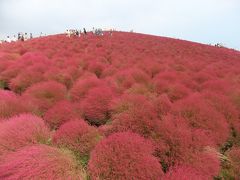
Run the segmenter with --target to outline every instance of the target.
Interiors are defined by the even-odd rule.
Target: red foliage
[[[236,178],[240,177],[240,148],[238,147],[233,147],[227,154],[229,158],[231,165],[233,168],[234,177]]]
[[[103,86],[101,87],[97,87],[90,90],[89,91],[87,95],[83,100],[81,103],[81,106],[83,113],[84,118],[91,124],[97,125],[101,125],[105,123],[110,117],[110,103],[112,99],[114,96],[114,94],[110,88]]]
[[[46,111],[47,109],[51,107],[58,101],[62,100],[66,98],[67,91],[65,86],[57,82],[53,81],[45,81],[47,82],[42,82],[35,84],[30,87],[24,92],[23,97],[25,98],[34,104],[38,109],[41,113]]]
[[[62,125],[55,133],[53,139],[53,143],[60,147],[66,147],[74,151],[80,155],[80,156],[84,156],[89,155],[90,151],[92,150],[99,140],[100,139],[100,135],[99,134],[95,128],[88,125],[85,121],[80,119],[81,120],[72,120]]]
[[[4,179],[8,180],[13,179],[36,179],[34,178],[43,179],[83,179],[82,175],[80,171],[76,161],[72,155],[68,152],[63,152],[58,149],[44,145],[36,145],[34,146],[29,146],[7,155],[1,159],[0,164],[0,179]]]
[[[230,130],[225,118],[222,114],[217,111],[205,101],[204,102],[204,98],[197,94],[194,94],[189,97],[181,100],[175,103],[174,106],[173,110],[174,108],[175,113],[186,119],[189,125],[194,128],[200,128],[209,131],[209,135],[215,140],[216,144],[220,144],[224,142],[225,142],[229,135]]]
[[[93,180],[98,179],[104,179],[108,180],[113,179],[159,179],[163,174],[161,167],[156,158],[151,155],[153,151],[152,145],[139,135],[128,132],[123,133],[118,133],[114,134],[103,140],[98,144],[92,152],[90,158],[91,156],[88,166],[89,171],[90,175]]]
[[[38,73],[42,72],[44,71],[39,71],[40,69],[42,70],[46,70],[48,66],[46,66],[46,64],[51,65],[51,64],[48,60],[42,53],[28,52],[23,55],[17,60],[9,66],[8,67],[6,70],[1,73],[1,75],[0,79],[2,79],[6,81],[6,82],[10,82],[11,80],[12,79],[16,77],[16,78],[14,81],[12,87],[13,85],[14,90],[18,90],[19,87],[17,86],[20,86],[20,88],[26,88],[25,86],[29,85],[34,82],[38,82],[37,81],[39,77],[28,77],[29,75],[27,74],[35,73],[33,72]],[[27,76],[28,80],[25,80],[24,77],[20,77],[23,76],[25,75],[23,74],[27,75]],[[18,75],[20,74],[23,73],[21,76],[17,78]],[[24,80],[24,82],[21,82],[21,80]],[[27,70],[27,72],[23,72]]]
[[[191,91],[186,87],[182,84],[178,83],[173,83],[166,81],[168,80],[157,79],[155,83],[155,91],[159,94],[161,94],[166,93],[172,102],[176,101],[177,100],[181,99],[189,95]]]
[[[117,83],[120,90],[125,90],[131,88],[133,84],[137,83],[142,84],[148,84],[150,81],[150,77],[143,71],[137,68],[131,68],[133,69],[122,70],[115,74],[114,78],[116,82]]]
[[[208,135],[205,131],[198,129],[192,130],[184,120],[180,118],[175,118],[172,116],[165,116],[163,120],[159,122],[156,137],[153,137],[155,142],[156,149],[155,154],[160,160],[166,169],[172,166],[177,164],[181,164],[189,162],[194,157],[196,153],[201,152],[207,146],[212,146],[213,143]]]
[[[196,169],[210,179],[211,179],[216,176],[220,173],[220,161],[218,156],[216,152],[207,151],[207,150],[204,152],[196,154],[196,156],[192,159],[191,160],[189,164],[190,165]]]
[[[210,92],[203,92],[203,95],[205,98],[209,103],[212,106],[219,112],[224,115],[225,118],[231,127],[239,131],[240,132],[239,112],[238,111],[236,106],[232,103],[228,97],[220,93]]]
[[[79,71],[78,73],[77,69],[68,65],[67,68],[62,69],[57,67],[53,67],[49,69],[49,70],[44,73],[44,77],[49,80],[53,80],[63,84],[68,88],[71,88],[74,83],[76,74],[78,75]]]
[[[70,120],[74,119],[78,117],[77,113],[75,112],[73,104],[66,100],[65,100],[57,102],[53,107],[52,107],[48,109],[46,113],[45,113],[43,118],[51,128],[52,129],[56,129],[60,127],[61,125]]]
[[[113,108],[114,115],[112,117],[113,120],[112,125],[111,131],[115,132],[132,131],[136,133],[140,134],[145,137],[151,137],[154,133],[159,122],[157,118],[157,114],[154,107],[144,96],[138,95],[129,95],[123,97],[114,103]]]
[[[70,94],[73,101],[78,101],[83,99],[87,94],[89,90],[100,85],[101,85],[101,81],[94,76],[89,76],[91,77],[88,77],[84,79],[79,79],[74,85],[70,91]]]
[[[28,104],[23,102],[20,97],[9,91],[1,90],[0,91],[0,118],[8,118],[15,115],[26,112],[30,112],[31,110],[31,109],[28,105]]]
[[[167,95],[165,94],[161,94],[161,95],[154,99],[153,102],[155,108],[159,118],[160,118],[165,115],[167,115],[170,111],[172,107],[172,104],[169,99]]]
[[[104,63],[94,61],[90,63],[88,67],[88,70],[93,73],[96,74],[97,77],[100,77],[106,65],[102,64]]]
[[[202,89],[212,91],[212,92],[226,94],[230,92],[232,88],[233,84],[230,83],[230,82],[223,80],[208,80],[210,81],[206,81],[204,84],[203,82]]]
[[[150,139],[154,144],[155,154],[165,170],[174,166],[193,168],[208,178],[212,178],[217,172],[219,167],[216,158],[209,158],[205,151],[207,145],[217,149],[224,145],[223,149],[227,148],[229,140],[235,147],[239,140],[240,130],[239,114],[240,110],[240,75],[240,52],[224,48],[219,48],[175,39],[132,33],[118,32],[114,31],[112,36],[108,35],[109,32],[104,32],[104,36],[95,36],[90,33],[86,36],[68,38],[64,35],[58,35],[32,39],[24,42],[4,43],[0,46],[0,88],[18,92],[19,96],[5,91],[0,91],[0,121],[4,122],[8,118],[23,113],[29,112],[43,116],[45,120],[52,129],[62,126],[56,133],[62,134],[61,139],[79,134],[76,128],[70,126],[68,121],[80,118],[84,119],[97,126],[101,125],[98,129],[100,133],[109,136],[115,132],[132,131]],[[14,144],[18,139],[14,136],[8,141]],[[67,143],[72,141],[66,140],[65,148],[73,147]],[[79,126],[78,131],[86,132]],[[145,157],[140,160],[136,158],[138,162],[142,162]],[[117,157],[122,155],[119,150]],[[123,162],[120,167],[126,167]],[[68,97],[72,101],[65,101]],[[145,162],[140,165],[145,167]],[[74,129],[74,133],[68,129]],[[109,156],[114,160],[115,156]],[[67,130],[65,134],[64,126]]]
[[[0,155],[4,155],[3,154],[8,152],[15,151],[18,149],[27,145],[30,145],[38,143],[45,143],[49,140],[50,136],[50,134],[49,130],[44,123],[44,121],[40,118],[36,116],[29,114],[21,114],[21,115],[14,117],[11,118],[0,123]]]
[[[24,91],[33,84],[44,80],[41,72],[31,71],[29,69],[18,74],[17,77],[13,78],[10,82],[9,86],[11,90],[18,93],[22,93]]]
[[[167,172],[163,178],[163,180],[177,180],[175,179],[182,180],[190,180],[188,179],[195,180],[200,180],[207,179],[207,177],[203,174],[200,173],[195,169],[191,167],[183,166],[177,166],[179,167],[175,167],[171,169],[171,170]]]

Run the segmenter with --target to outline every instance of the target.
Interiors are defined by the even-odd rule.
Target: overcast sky
[[[81,28],[85,27],[89,29],[93,27],[112,27],[119,30],[128,31],[132,29],[137,32],[177,38],[204,43],[215,43],[220,42],[231,48],[235,48],[240,50],[240,0],[84,0],[0,0],[0,38],[2,39],[9,35],[11,36],[19,31],[24,32],[31,32],[37,36],[42,32],[49,34],[64,32],[66,28]]]

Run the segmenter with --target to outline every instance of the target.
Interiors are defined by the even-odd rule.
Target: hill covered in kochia
[[[240,52],[229,49],[216,47],[175,39],[133,33],[119,32],[113,32],[112,36],[107,32],[102,36],[96,36],[90,33],[85,36],[68,38],[64,35],[57,35],[38,38],[22,42],[0,44],[0,179],[41,177],[40,178],[84,179],[88,177],[94,179],[207,179],[215,177],[236,178],[240,176]]]

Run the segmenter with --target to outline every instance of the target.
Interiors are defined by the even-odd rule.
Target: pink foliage
[[[12,92],[3,90],[0,90],[0,118],[8,118],[15,115],[26,112],[30,112],[31,110],[30,106],[28,106],[28,104],[22,101],[20,97],[16,95]]]
[[[79,74],[78,73],[78,71],[74,68],[68,66],[68,67],[66,70],[65,68],[63,69],[57,67],[53,67],[49,69],[49,70],[44,73],[44,77],[49,80],[53,80],[63,84],[68,88],[71,88],[74,83],[74,75],[70,74],[73,73]],[[73,69],[70,69],[71,68]]]
[[[165,115],[167,115],[170,111],[172,107],[172,103],[171,102],[166,94],[161,94],[161,95],[154,99],[153,102],[154,108],[155,108],[159,118],[160,118]]]
[[[133,84],[138,83],[142,84],[146,84],[150,82],[150,77],[143,71],[137,68],[132,68],[134,69],[129,69],[120,71],[114,75],[114,78],[116,82],[118,85],[119,89],[124,90],[131,88]]]
[[[24,92],[23,97],[30,101],[31,102],[38,108],[40,112],[45,112],[48,108],[52,107],[55,103],[66,98],[67,91],[65,86],[57,82],[53,81],[45,81],[47,82],[42,82],[35,84],[30,87]]]
[[[240,148],[238,147],[233,147],[227,154],[230,160],[230,162],[233,168],[234,173],[234,177],[236,178],[240,177]]]
[[[198,94],[193,94],[193,95],[187,98],[181,100],[174,104],[174,108],[175,113],[186,119],[189,125],[194,128],[200,128],[209,131],[209,135],[214,138],[216,143],[219,144],[225,142],[228,137],[230,131],[229,126],[226,120],[222,114],[218,112],[215,108],[211,106]]]
[[[89,155],[90,151],[92,150],[99,140],[100,139],[100,135],[99,134],[95,128],[88,125],[85,121],[80,119],[81,120],[72,120],[62,125],[55,133],[53,139],[53,143],[60,147],[66,147],[74,151],[82,156]]]
[[[91,76],[84,79],[79,79],[74,85],[70,91],[70,94],[73,101],[78,101],[83,99],[87,94],[89,90],[100,85],[101,83],[101,81],[95,77],[93,76],[94,77],[91,77]]]
[[[57,102],[53,107],[52,107],[48,109],[46,113],[45,113],[43,118],[46,122],[51,128],[52,129],[56,129],[60,127],[61,125],[70,120],[77,118],[78,116],[77,111],[76,113],[73,104],[66,100],[65,100]]]
[[[191,160],[189,165],[190,165],[196,169],[210,179],[210,178],[212,179],[214,177],[219,175],[221,169],[220,165],[220,161],[217,153],[215,152],[208,152],[207,150],[204,152],[196,154],[196,156]]]
[[[21,93],[24,91],[33,84],[44,80],[44,79],[41,72],[32,71],[28,70],[29,71],[24,71],[18,74],[17,77],[13,78],[10,82],[10,86],[9,84],[10,89],[14,91],[14,92]]]
[[[103,86],[101,87],[97,87],[90,90],[89,91],[87,95],[83,100],[81,103],[81,106],[83,113],[84,118],[91,124],[98,125],[104,124],[110,117],[110,103],[113,98],[114,98],[114,94],[112,90],[110,88]]]
[[[136,133],[140,134],[145,137],[151,137],[154,133],[159,122],[157,118],[157,114],[154,107],[144,96],[138,95],[130,95],[123,97],[114,103],[113,107],[113,111],[114,113],[112,117],[113,120],[112,125],[112,129],[111,131],[115,132],[132,131]]]
[[[113,179],[159,179],[163,174],[161,167],[156,158],[151,155],[153,151],[153,147],[143,138],[138,135],[128,132],[123,133],[118,133],[114,134],[103,140],[97,145],[91,154],[90,159],[88,166],[89,171],[90,175],[93,180],[98,179],[104,179],[108,180]]]
[[[207,146],[212,146],[213,144],[212,140],[208,136],[207,132],[203,130],[199,129],[192,130],[188,125],[184,119],[178,118],[171,116],[166,116],[159,123],[156,137],[153,137],[154,142],[156,147],[155,154],[166,167],[167,168],[177,164],[182,164],[188,162],[194,157],[196,153],[200,152]]]
[[[71,154],[67,152],[63,152],[56,148],[51,147],[44,145],[36,145],[34,146],[28,146],[17,151],[9,154],[2,158],[0,162],[0,179],[4,179],[8,180],[13,179],[36,179],[34,178],[43,179],[63,179],[61,180],[68,179],[83,179],[80,171],[78,166],[77,168],[77,162]]]
[[[44,123],[44,121],[40,118],[36,116],[29,114],[21,114],[21,115],[14,117],[11,118],[0,123],[0,155],[4,155],[3,154],[8,152],[15,151],[20,148],[29,145],[40,143],[45,143],[49,140],[50,136],[50,132],[49,130]]]
[[[159,94],[161,94],[166,93],[172,102],[176,101],[177,100],[181,99],[189,95],[191,91],[186,87],[182,84],[178,83],[172,83],[165,80],[160,79],[155,82],[155,91]]]
[[[90,63],[88,67],[88,70],[93,73],[96,74],[97,77],[100,77],[105,67],[105,65],[103,63],[94,61]]]
[[[240,126],[239,117],[240,113],[238,111],[236,106],[231,102],[230,98],[220,93],[210,92],[203,92],[203,95],[210,105],[212,106],[219,112],[223,115],[231,127],[239,131],[240,133]]]
[[[24,146],[41,143],[50,143],[48,125],[55,134],[53,140],[53,145],[65,150],[69,149],[78,159],[77,163],[86,165],[90,151],[94,148],[87,173],[94,179],[162,179],[162,174],[160,162],[167,178],[185,178],[187,174],[191,180],[198,176],[203,179],[211,179],[219,173],[219,159],[214,155],[223,156],[216,151],[223,150],[229,161],[222,163],[221,177],[227,169],[230,175],[238,171],[237,152],[228,148],[239,146],[240,128],[240,52],[231,49],[221,48],[175,39],[132,33],[114,31],[111,36],[109,31],[104,31],[104,36],[96,36],[89,32],[87,36],[75,37],[68,37],[62,34],[32,39],[24,42],[4,43],[0,45],[0,88],[6,90],[0,90],[0,126],[4,127],[1,133],[5,133],[0,141],[5,143],[0,148],[4,154],[1,158],[5,158],[5,153],[16,149],[16,161],[11,161],[11,171],[6,171],[7,175],[0,176],[0,179],[32,179],[34,173],[43,179],[81,179],[74,175],[76,170],[64,171],[74,166],[66,164],[62,169],[59,176],[51,176],[54,172],[55,160],[43,158],[47,164],[45,168],[34,169],[37,162],[44,164],[42,159],[27,157],[22,157],[18,154]],[[142,150],[150,145],[135,145],[136,138],[131,139],[132,133],[136,133],[152,142],[154,150],[142,154]],[[15,120],[8,119],[23,113],[32,113],[43,117],[46,125],[34,115],[36,122]],[[42,141],[35,137],[35,132],[43,135]],[[30,158],[34,166],[25,163],[26,158]],[[99,138],[104,140],[94,147]],[[23,158],[23,167],[17,164]],[[98,127],[92,127],[79,118],[83,119],[90,124]],[[120,134],[121,138],[114,137],[114,133]],[[209,148],[216,152],[211,154]],[[121,135],[129,131],[128,135]],[[25,175],[28,170],[30,176]],[[35,170],[32,174],[30,168]],[[24,176],[19,176],[23,171]],[[53,149],[61,153],[59,149]],[[68,177],[67,172],[72,175]],[[46,176],[41,176],[46,172]],[[1,173],[5,170],[0,169]]]
[[[207,177],[203,174],[200,173],[195,169],[191,167],[183,166],[180,166],[172,168],[169,172],[164,175],[163,180],[177,180],[175,179],[182,180],[190,180],[188,179],[195,180],[200,180],[207,179]]]

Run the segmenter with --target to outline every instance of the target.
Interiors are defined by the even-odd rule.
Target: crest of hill
[[[39,52],[45,54],[47,57],[52,58],[52,56],[67,57],[72,56],[78,57],[83,56],[87,59],[95,58],[100,55],[105,55],[106,59],[115,58],[120,59],[122,64],[131,61],[137,61],[156,58],[158,61],[180,59],[202,60],[206,59],[217,60],[238,59],[240,58],[240,52],[235,50],[222,47],[217,47],[183,40],[137,33],[121,32],[114,32],[111,37],[107,31],[104,36],[95,36],[90,33],[85,37],[79,37],[81,38],[73,37],[69,38],[62,34],[46,36],[32,39],[25,42],[7,43],[0,45],[0,58],[6,57],[11,58],[15,58],[28,52]]]

